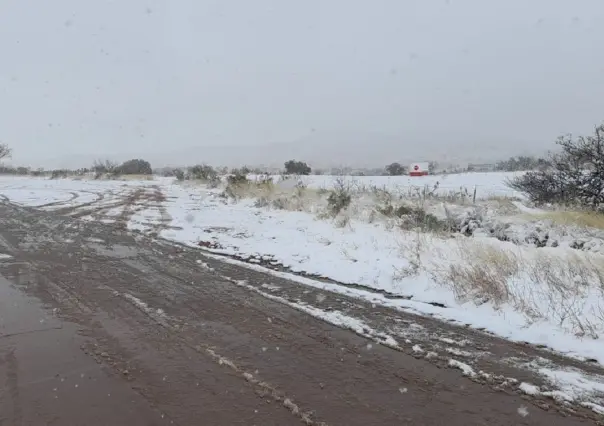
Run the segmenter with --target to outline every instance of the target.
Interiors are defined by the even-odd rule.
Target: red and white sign
[[[421,163],[412,163],[409,168],[409,176],[427,176],[429,173],[429,163],[423,162]]]

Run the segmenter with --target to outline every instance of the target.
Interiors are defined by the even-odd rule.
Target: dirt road
[[[201,255],[196,251],[128,232],[123,227],[106,225],[0,203],[0,415],[0,425],[299,425],[549,425],[594,425],[601,419],[590,410],[521,394],[510,378],[540,384],[529,372],[496,361],[504,357],[519,359],[547,358],[553,362],[573,364],[547,353],[434,321],[388,310]],[[455,336],[457,342],[470,342],[463,350],[473,358],[473,368],[491,372],[490,376],[477,374],[441,355],[443,336]],[[398,340],[413,328],[416,345],[396,349],[390,348],[393,334]],[[356,333],[325,322],[318,315],[354,329]],[[599,367],[582,367],[601,373]]]

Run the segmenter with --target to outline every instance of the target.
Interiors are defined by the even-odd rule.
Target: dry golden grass
[[[514,201],[522,201],[517,197],[501,195],[491,195],[484,200],[489,201],[496,201],[504,203],[506,203]]]
[[[604,306],[590,303],[590,298],[596,297],[600,298],[604,297],[604,258],[598,255],[572,253],[568,252],[556,253],[542,249],[512,248],[469,240],[459,240],[459,261],[447,262],[447,266],[435,274],[441,284],[452,289],[458,300],[465,302],[472,301],[476,303],[490,302],[497,308],[505,304],[532,321],[547,319],[577,335],[598,338],[604,331]]]
[[[471,240],[458,240],[458,252],[462,261],[451,264],[445,274],[445,278],[453,290],[457,298],[464,301],[483,299],[487,298],[495,304],[499,305],[510,302],[511,297],[508,286],[508,280],[520,273],[520,260],[516,254],[508,250],[503,250],[491,244],[481,244]]]
[[[125,181],[151,181],[155,179],[153,175],[144,175],[119,175],[118,176],[104,175],[97,179],[96,177],[92,175],[75,176],[69,177],[73,180],[83,180],[87,181],[100,180],[104,181],[108,180]]]
[[[604,229],[604,214],[588,211],[575,211],[561,210],[559,211],[553,211],[544,213],[527,215],[529,218],[547,219],[558,225],[577,226],[589,228]]]
[[[154,176],[152,175],[132,174],[134,175],[121,175],[116,178],[116,180],[135,181],[149,181],[154,180]]]
[[[312,188],[302,187],[283,187],[278,184],[270,182],[257,182],[251,181],[246,183],[232,184],[227,185],[225,192],[236,198],[245,198],[258,200],[259,205],[271,206],[286,210],[299,211],[307,211],[311,212],[313,206],[323,198],[320,190]]]

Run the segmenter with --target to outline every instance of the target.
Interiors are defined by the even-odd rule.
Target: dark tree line
[[[544,169],[550,166],[550,162],[546,159],[542,158],[538,158],[530,156],[519,156],[517,157],[512,157],[507,160],[498,162],[495,168],[498,171],[504,171],[513,172],[522,171],[539,170]]]

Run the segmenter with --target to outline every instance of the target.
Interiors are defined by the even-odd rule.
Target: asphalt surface
[[[602,418],[583,408],[559,406],[555,402],[523,395],[505,377],[540,383],[530,373],[496,362],[503,356],[521,358],[549,357],[555,363],[573,363],[530,347],[514,344],[437,321],[395,312],[204,256],[198,251],[128,232],[124,226],[107,225],[0,203],[0,416],[0,425],[302,425],[549,425],[594,425]],[[458,368],[451,368],[436,342],[445,335],[470,342],[473,366],[494,373],[495,380],[464,376]],[[401,339],[410,328],[424,330],[412,336],[424,349],[420,352],[411,347],[395,349],[377,343],[387,331]],[[318,312],[342,312],[363,322],[355,332],[332,325],[310,314]],[[599,367],[584,367],[600,373]]]

